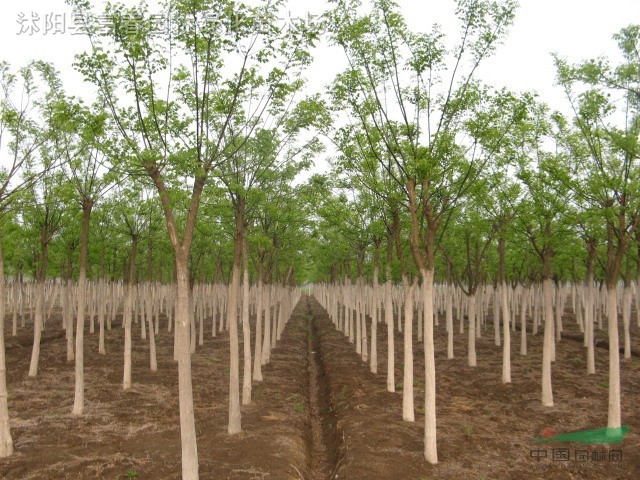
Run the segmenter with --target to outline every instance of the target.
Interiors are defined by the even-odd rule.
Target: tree
[[[640,223],[640,187],[637,180],[640,175],[640,82],[638,75],[640,67],[640,25],[630,25],[614,35],[622,55],[622,63],[612,67],[606,59],[588,60],[573,66],[556,56],[557,77],[572,107],[574,127],[586,146],[587,155],[577,155],[573,175],[582,181],[571,184],[580,196],[586,197],[592,206],[599,209],[606,222],[606,253],[605,276],[607,295],[607,309],[609,344],[609,393],[608,428],[615,429],[621,427],[618,317],[616,292],[624,257]],[[568,141],[567,150],[572,153],[579,153],[585,149],[574,148],[574,142]]]
[[[290,76],[310,60],[306,49],[315,35],[303,26],[296,27],[281,35],[276,25],[280,0],[253,8],[243,3],[226,0],[177,0],[165,4],[172,15],[172,30],[167,37],[154,36],[151,22],[139,22],[136,29],[129,28],[127,18],[147,18],[144,5],[128,8],[121,5],[108,5],[106,12],[114,20],[103,38],[89,22],[86,27],[92,42],[92,51],[79,56],[77,64],[83,75],[97,86],[115,124],[120,137],[122,153],[120,157],[128,170],[151,180],[159,195],[174,255],[177,285],[176,326],[179,381],[183,479],[198,479],[197,452],[192,389],[189,330],[189,277],[188,262],[199,209],[206,184],[219,168],[239,154],[254,125],[290,80]],[[89,15],[89,3],[82,0],[75,0],[71,4]],[[178,201],[185,184],[191,192],[186,204]],[[230,431],[237,431],[239,423],[230,426]]]
[[[30,187],[39,176],[22,175],[24,167],[34,163],[37,150],[47,141],[50,131],[42,128],[34,117],[34,105],[38,96],[38,82],[34,77],[32,65],[20,69],[17,74],[12,72],[7,62],[0,62],[0,86],[2,93],[0,100],[0,149],[7,147],[9,154],[9,164],[0,168],[0,216],[5,215],[13,203],[18,199],[21,192]],[[0,457],[10,456],[13,452],[13,443],[10,431],[7,399],[6,376],[6,361],[4,337],[5,292],[4,257],[1,240],[0,243]],[[7,134],[11,139],[6,142]],[[20,89],[20,94],[16,93],[16,89]]]

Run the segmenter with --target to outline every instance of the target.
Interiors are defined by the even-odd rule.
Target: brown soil
[[[607,350],[596,349],[597,374],[586,377],[585,352],[580,342],[564,339],[558,344],[556,361],[553,366],[554,408],[540,406],[541,334],[529,337],[529,357],[518,356],[519,336],[512,335],[512,385],[501,385],[501,348],[494,346],[491,326],[477,342],[478,368],[466,367],[466,335],[455,334],[455,359],[447,360],[444,321],[436,329],[437,408],[439,465],[430,465],[423,460],[423,352],[421,342],[414,342],[416,423],[403,422],[401,412],[403,346],[401,334],[396,333],[396,393],[386,392],[386,328],[378,324],[378,375],[372,375],[343,335],[337,332],[316,300],[303,296],[264,372],[264,382],[254,383],[253,404],[242,408],[242,434],[227,435],[228,369],[229,346],[226,332],[206,339],[193,356],[194,396],[201,479],[479,479],[640,479],[640,404],[640,360],[622,360],[622,419],[631,431],[618,445],[537,444],[532,441],[549,427],[559,433],[606,427],[607,405]],[[6,328],[9,404],[15,452],[11,458],[0,460],[0,479],[123,479],[136,473],[143,479],[180,479],[180,442],[177,393],[177,366],[173,361],[172,334],[167,332],[164,317],[157,340],[158,373],[149,372],[148,343],[139,339],[139,325],[134,327],[133,388],[125,393],[121,388],[123,365],[123,332],[118,323],[106,336],[107,356],[98,355],[98,334],[85,334],[86,415],[72,417],[74,366],[66,363],[66,343],[60,328],[60,317],[54,313],[44,333],[38,378],[27,378],[32,339],[32,329],[21,329],[13,339]],[[552,461],[553,449],[569,448],[570,461]],[[577,463],[574,455],[583,450],[597,459]],[[530,452],[545,449],[549,457],[535,461]],[[570,317],[565,318],[565,331],[578,333]],[[622,462],[609,460],[608,453],[622,451]],[[633,327],[633,348],[638,348],[639,328]]]
[[[323,355],[339,429],[344,440],[339,451],[341,462],[338,471],[339,478],[356,479],[514,479],[640,479],[640,380],[640,360],[621,360],[622,407],[623,423],[631,429],[622,442],[614,445],[583,445],[564,443],[533,443],[549,427],[557,434],[606,427],[608,350],[596,350],[596,375],[586,376],[586,351],[579,342],[564,339],[558,345],[552,372],[555,407],[543,408],[540,401],[541,379],[542,331],[536,336],[528,335],[529,356],[519,356],[520,337],[512,333],[512,385],[501,384],[502,348],[494,345],[491,317],[476,344],[478,367],[467,367],[466,350],[467,335],[459,335],[457,321],[454,345],[455,359],[447,360],[444,318],[435,329],[438,444],[439,464],[429,465],[423,460],[424,396],[424,366],[422,342],[414,341],[416,422],[402,422],[402,375],[403,343],[402,334],[396,332],[395,343],[396,393],[386,392],[386,325],[378,324],[378,375],[371,374],[368,367],[355,352],[355,347],[331,324],[325,310],[313,299],[312,309],[321,334]],[[567,316],[564,320],[564,331],[579,332],[573,319]],[[558,457],[568,451],[570,461],[553,461],[554,449]],[[622,461],[610,460],[609,454],[616,451],[622,451]],[[534,459],[538,450],[546,450],[547,458]],[[632,337],[637,341],[640,331],[637,326],[632,328]],[[582,460],[586,451],[589,461],[577,462],[575,455]],[[601,338],[605,334],[598,330],[596,337]]]
[[[172,334],[167,332],[165,318],[157,335],[158,371],[153,374],[149,369],[148,343],[140,339],[140,325],[134,325],[133,386],[130,391],[122,392],[123,352],[123,331],[118,324],[106,337],[107,356],[98,355],[98,334],[85,334],[85,353],[86,413],[78,418],[71,415],[74,384],[74,365],[66,363],[66,345],[57,315],[49,321],[43,338],[39,374],[34,380],[27,377],[32,341],[32,331],[22,330],[12,339],[10,328],[6,330],[10,419],[15,455],[0,461],[0,479],[123,479],[138,472],[140,479],[179,479],[181,471],[179,421],[177,386],[177,365],[173,360]],[[207,338],[192,357],[194,394],[200,479],[306,479],[308,414],[295,406],[308,397],[307,371],[299,367],[307,363],[307,329],[304,320],[305,307],[302,303],[292,317],[278,346],[272,353],[270,363],[263,368],[264,382],[254,384],[252,405],[242,407],[242,433],[232,436],[227,435],[228,407],[229,345],[227,333],[220,333],[214,338]]]

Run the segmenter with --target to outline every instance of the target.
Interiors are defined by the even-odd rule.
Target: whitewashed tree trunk
[[[508,302],[508,295],[507,284],[503,281],[500,290],[502,306],[503,340],[503,354],[502,377],[502,383],[511,383],[511,352],[510,313]]]
[[[521,321],[520,344],[520,355],[525,356],[527,355],[527,324],[526,320],[527,306],[529,296],[529,292],[525,291],[522,296],[521,309]]]
[[[258,267],[258,280],[256,294],[256,326],[255,343],[254,356],[253,379],[255,381],[262,381],[263,377],[261,368],[262,364],[261,360],[262,358],[262,324],[263,296],[264,294],[263,289],[262,268],[260,264]]]
[[[622,301],[622,314],[624,334],[624,358],[631,358],[630,324],[631,318],[631,312],[632,294],[630,282],[625,282]]]
[[[40,349],[41,335],[43,324],[44,294],[45,296],[44,287],[44,281],[38,281],[36,288],[35,314],[34,317],[34,339],[31,358],[29,371],[28,375],[31,377],[36,377],[38,370]]]
[[[229,407],[228,430],[228,434],[235,434],[241,432],[240,396],[239,375],[238,320],[237,316],[238,304],[238,294],[240,278],[240,269],[238,263],[234,261],[231,283],[229,291],[229,300],[227,314],[227,323],[229,327],[230,354],[229,387]]]
[[[198,480],[198,460],[193,401],[191,362],[189,333],[190,329],[190,311],[188,265],[188,254],[182,248],[176,254],[176,271],[177,289],[176,312],[176,331],[178,370],[181,443],[182,453],[182,480]]]
[[[403,421],[414,422],[414,397],[413,384],[414,380],[413,371],[413,346],[412,342],[413,328],[413,317],[414,293],[416,282],[415,280],[410,286],[405,287],[404,310],[405,321],[404,328],[404,364],[403,371],[404,375],[403,382]]]
[[[146,320],[148,324],[149,345],[149,349],[150,369],[153,373],[157,371],[157,364],[156,349],[154,328],[153,323],[152,316],[151,303],[153,300],[152,292],[150,289],[147,293],[146,303],[147,301],[147,311]]]
[[[262,357],[261,361],[262,365],[266,365],[268,363],[270,356],[270,343],[271,321],[271,285],[267,284],[264,287],[264,313],[265,311],[264,320],[263,342],[262,349]]]
[[[608,428],[616,428],[621,427],[621,403],[620,380],[618,323],[617,312],[616,289],[615,285],[607,285],[607,308],[609,343],[609,388],[608,411]]]
[[[453,338],[454,331],[453,318],[453,308],[452,287],[449,283],[444,286],[445,290],[445,315],[446,319],[447,341],[447,359],[454,359]]]
[[[251,403],[252,384],[251,381],[251,354],[250,333],[249,310],[249,281],[248,260],[246,240],[243,245],[243,286],[242,309],[243,346],[243,375],[242,398],[242,404],[247,405]]]
[[[475,292],[470,292],[468,299],[468,366],[473,367],[477,366],[476,347],[476,299]]]
[[[551,279],[546,277],[543,281],[543,296],[544,318],[544,339],[543,348],[542,371],[542,405],[548,407],[553,406],[553,399],[551,375],[552,347],[554,343],[554,323]]]
[[[8,394],[6,382],[6,356],[4,336],[5,297],[4,255],[0,244],[0,458],[9,457],[13,452],[13,443],[10,428],[8,408]]]
[[[494,334],[494,344],[497,346],[501,346],[500,325],[501,301],[502,291],[506,288],[506,284],[504,285],[500,285],[494,290],[493,305]]]
[[[370,364],[370,372],[377,375],[378,364],[377,345],[377,331],[378,315],[380,300],[379,302],[378,268],[377,264],[374,268],[373,288],[372,295],[372,304],[371,327],[371,341]]]
[[[385,286],[385,304],[384,308],[385,312],[385,320],[387,327],[387,390],[390,392],[395,392],[395,377],[394,362],[395,358],[394,343],[394,324],[392,298],[392,288],[390,276],[390,272],[388,269],[387,274],[387,278]]]
[[[98,288],[99,296],[98,294],[97,301],[99,302],[98,307],[99,338],[99,354],[106,355],[105,342],[105,305],[107,301],[106,288],[104,282],[100,281]]]
[[[434,464],[438,462],[437,451],[436,423],[435,358],[433,332],[433,278],[434,272],[432,267],[421,271],[423,280],[424,316],[424,354],[425,376],[425,402],[424,406],[425,416],[424,443],[424,455],[426,460],[430,463]]]
[[[67,355],[67,362],[70,362],[74,360],[74,337],[73,318],[74,314],[73,299],[73,286],[71,282],[67,280],[65,288],[65,294],[67,307],[64,312],[64,320],[66,327],[65,331],[67,348],[66,347]]]

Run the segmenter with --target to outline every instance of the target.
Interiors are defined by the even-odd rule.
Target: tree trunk
[[[473,367],[477,367],[476,346],[476,306],[476,293],[470,291],[468,298],[468,366]]]
[[[594,333],[594,294],[595,296],[594,281],[595,261],[597,252],[595,242],[588,243],[588,252],[586,284],[585,312],[584,316],[585,328],[585,337],[587,349],[587,374],[595,374],[595,356]]]
[[[542,367],[542,405],[548,407],[553,406],[553,399],[551,375],[552,348],[554,343],[554,322],[552,298],[552,279],[546,276],[543,280],[544,335]]]
[[[434,464],[438,462],[437,455],[436,432],[436,392],[434,348],[433,327],[433,278],[434,274],[433,267],[429,269],[422,270],[423,283],[424,313],[424,337],[425,391],[425,406],[424,455],[426,460],[430,463]]]
[[[132,360],[132,305],[134,292],[135,272],[135,260],[137,252],[137,236],[133,236],[129,256],[128,278],[123,310],[123,326],[125,331],[124,358],[123,390],[128,390],[131,386]]]
[[[607,303],[609,346],[609,388],[608,411],[608,428],[616,428],[621,427],[621,411],[619,351],[618,320],[617,315],[616,284],[607,284]]]
[[[379,245],[376,245],[374,255],[374,264],[372,300],[371,329],[370,369],[371,373],[377,374],[378,365],[377,344],[377,328],[378,318],[379,296],[379,287],[378,283],[379,275],[379,261],[380,249]]]
[[[98,307],[99,338],[99,354],[106,355],[105,342],[105,307],[107,300],[106,290],[106,286],[104,282],[101,277],[98,283],[98,290],[97,301],[99,302]],[[101,266],[103,263],[101,259]]]
[[[248,260],[247,243],[245,237],[243,240],[243,289],[242,312],[243,344],[243,351],[244,355],[243,364],[243,376],[242,399],[242,404],[247,405],[251,403],[252,384],[251,381],[251,354],[250,333],[249,310],[249,281]]]
[[[409,286],[405,287],[405,295],[404,314],[405,318],[404,331],[404,362],[403,395],[403,420],[411,422],[415,421],[414,414],[414,397],[413,384],[414,380],[413,369],[413,347],[412,342],[413,328],[413,299],[415,288],[417,281],[415,281]]]
[[[522,296],[521,305],[521,332],[520,339],[520,355],[525,356],[527,355],[527,325],[526,318],[527,306],[529,295],[529,291],[524,291]]]
[[[180,248],[176,254],[176,270],[177,288],[176,311],[176,333],[178,368],[180,417],[182,456],[182,480],[198,480],[198,462],[192,386],[190,343],[190,309],[189,294],[188,253]]]
[[[254,357],[253,380],[258,381],[262,381],[263,377],[261,369],[262,363],[262,327],[263,293],[263,255],[261,251],[259,251],[258,264],[258,277],[256,295],[256,327],[255,342]]]
[[[508,294],[505,271],[505,262],[506,240],[502,233],[499,238],[498,246],[499,250],[499,265],[498,280],[501,302],[503,329],[503,354],[502,377],[502,383],[511,383],[511,353],[510,312],[508,302]]]
[[[84,381],[83,360],[85,307],[87,260],[87,254],[89,233],[90,217],[93,205],[93,201],[89,199],[84,199],[82,207],[83,211],[80,244],[80,267],[77,297],[78,304],[76,334],[75,371],[75,387],[74,402],[72,414],[78,416],[83,413],[84,405]]]
[[[227,323],[229,327],[230,357],[229,396],[229,407],[228,430],[228,434],[235,434],[241,432],[241,423],[239,383],[239,357],[238,334],[238,296],[240,281],[240,276],[243,244],[244,242],[244,216],[245,200],[241,195],[237,199],[234,250],[234,255],[227,313]]]
[[[625,278],[622,301],[622,315],[624,334],[624,358],[631,358],[630,326],[631,314],[632,292],[630,278],[628,274]]]
[[[157,371],[157,362],[156,353],[155,336],[153,323],[152,304],[154,299],[153,296],[153,292],[150,287],[150,285],[147,285],[148,290],[145,296],[146,310],[146,319],[148,327],[149,343],[149,351],[150,369],[153,373]],[[143,317],[142,322],[144,323],[145,319]]]
[[[9,415],[8,410],[8,395],[6,381],[6,356],[4,336],[5,297],[4,257],[1,242],[0,243],[0,458],[7,457],[13,453],[13,443],[10,431]]]
[[[394,345],[394,326],[393,313],[392,296],[391,271],[389,263],[387,263],[387,279],[385,285],[385,303],[384,307],[385,315],[385,320],[387,327],[387,354],[387,390],[390,392],[395,392],[395,375],[394,362],[395,358]]]
[[[36,377],[38,370],[41,336],[44,320],[43,316],[45,297],[44,283],[46,274],[48,251],[48,245],[46,241],[41,244],[41,251],[40,255],[36,281],[36,294],[35,305],[34,326],[34,339],[30,364],[29,373],[29,377]]]
[[[269,362],[270,354],[271,313],[271,294],[272,286],[268,282],[269,276],[266,276],[267,282],[264,286],[264,324],[261,365],[265,365]]]

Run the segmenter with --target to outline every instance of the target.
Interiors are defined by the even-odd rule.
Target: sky
[[[640,23],[640,2],[636,0],[521,0],[514,24],[506,41],[478,72],[481,79],[499,88],[503,86],[516,91],[536,91],[541,99],[555,109],[563,110],[566,106],[562,91],[554,83],[554,68],[551,53],[556,52],[572,62],[603,55],[616,58],[618,48],[612,38],[613,33],[632,23]],[[75,95],[87,94],[90,89],[72,67],[74,55],[88,48],[87,36],[74,34],[71,8],[62,0],[22,0],[18,2],[2,2],[0,8],[0,59],[8,62],[15,68],[26,64],[32,59],[42,59],[54,63],[61,72],[66,90]],[[428,31],[434,22],[440,23],[444,33],[454,38],[459,34],[453,13],[455,3],[450,0],[397,0],[411,29],[415,31]],[[323,41],[314,53],[315,61],[307,75],[311,89],[321,90],[345,64],[343,53],[336,47],[330,47]],[[291,19],[320,15],[328,4],[323,0],[290,0],[289,7],[282,19],[283,26]],[[161,12],[157,2],[148,0],[152,14]],[[93,1],[98,5],[105,2]]]

